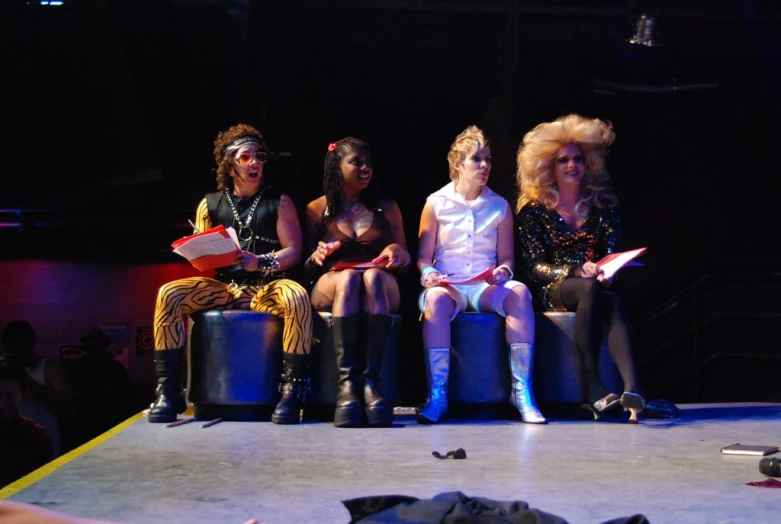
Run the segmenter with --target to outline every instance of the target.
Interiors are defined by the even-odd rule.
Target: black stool
[[[579,409],[576,414],[590,416],[587,411],[578,408],[584,402],[582,390],[581,369],[580,359],[574,337],[576,315],[572,312],[537,312],[536,317],[536,337],[534,371],[534,386],[536,399],[541,406],[554,415],[571,415],[573,408]],[[608,390],[619,394],[623,392],[623,383],[613,360],[609,353],[605,336],[601,349],[598,370],[603,383]]]
[[[194,407],[194,418],[201,420],[211,420],[217,418],[228,420],[259,420],[268,421],[278,400],[278,385],[281,369],[283,320],[271,314],[240,310],[211,310],[191,314],[188,323],[188,396]]]
[[[473,418],[500,417],[517,418],[519,415],[509,403],[511,383],[508,355],[508,348],[505,337],[505,318],[493,312],[461,312],[451,323],[451,357],[448,390],[449,412],[450,416],[455,418],[462,417]]]

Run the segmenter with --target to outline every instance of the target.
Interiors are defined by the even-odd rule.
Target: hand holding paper
[[[647,248],[643,247],[638,249],[608,255],[597,262],[598,269],[602,271],[603,278],[608,279],[612,278],[619,269],[630,266],[639,265],[643,264],[632,260],[646,252]]]
[[[232,227],[226,228],[221,225],[203,232],[182,238],[172,243],[173,252],[185,257],[197,270],[204,271],[221,267],[226,267],[234,264],[236,255],[240,249],[239,243],[235,231]]]
[[[487,280],[493,273],[495,266],[491,266],[491,267],[472,277],[464,280],[451,280],[446,277],[440,280],[440,284],[459,284],[457,285],[466,284],[475,284]]]
[[[383,269],[387,269],[390,261],[389,255],[381,255],[376,258],[367,262],[343,262],[335,264],[329,271],[337,271],[345,269],[369,269],[374,268]]]

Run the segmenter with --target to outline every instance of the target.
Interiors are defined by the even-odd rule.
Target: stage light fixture
[[[641,45],[648,47],[654,47],[659,45],[656,39],[656,18],[653,14],[642,12],[637,18],[633,33],[627,40],[630,44]]]

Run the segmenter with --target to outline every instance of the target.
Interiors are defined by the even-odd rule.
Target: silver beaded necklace
[[[245,223],[242,223],[240,215],[227,188],[224,190],[232,211],[234,217],[238,224],[239,229],[238,234],[239,241],[248,242],[254,238],[254,231],[249,226],[254,216],[255,211],[265,190],[265,187],[259,191],[252,204],[248,212]]]

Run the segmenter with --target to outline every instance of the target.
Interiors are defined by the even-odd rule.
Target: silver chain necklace
[[[228,189],[224,190],[234,217],[238,224],[239,229],[238,234],[239,241],[248,242],[254,238],[254,231],[249,226],[254,216],[255,211],[266,188],[261,188],[254,200],[247,215],[245,223],[241,223],[241,218],[235,205]]]

